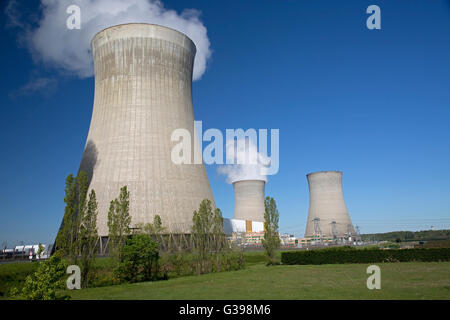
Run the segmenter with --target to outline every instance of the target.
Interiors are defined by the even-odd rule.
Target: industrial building
[[[355,231],[348,212],[344,199],[342,185],[342,172],[338,171],[321,171],[307,174],[307,178],[309,187],[310,201],[307,221],[305,233],[305,238],[327,239],[346,239],[351,241],[351,238],[355,236]]]
[[[239,180],[233,182],[234,194],[235,198],[234,217],[233,219],[223,219],[223,224],[225,233],[233,243],[258,244],[264,235],[264,215],[265,209],[264,198],[265,180]]]
[[[192,146],[196,138],[194,130],[194,117],[192,99],[192,80],[193,66],[196,48],[193,42],[185,35],[175,30],[163,26],[138,23],[111,26],[96,34],[91,43],[95,72],[95,94],[91,122],[80,169],[88,174],[89,182],[89,190],[94,189],[97,195],[98,205],[98,219],[97,224],[99,236],[104,237],[108,236],[107,217],[110,201],[118,197],[121,186],[127,186],[130,196],[130,213],[132,226],[140,223],[152,223],[155,215],[159,215],[168,231],[174,233],[190,233],[193,213],[203,199],[210,199],[215,207],[213,196],[205,168],[203,164],[174,164],[171,159],[171,151],[176,142],[171,141],[171,135],[175,129],[185,129],[190,132]]]
[[[263,222],[247,220],[233,219],[224,218],[223,221],[224,230],[225,234],[230,235],[233,233],[238,233],[259,232],[264,231],[264,224]]]

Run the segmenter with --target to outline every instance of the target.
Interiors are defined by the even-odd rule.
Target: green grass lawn
[[[26,276],[36,271],[38,264],[37,262],[23,262],[19,263],[0,264],[0,300],[5,298],[5,296],[10,288],[15,287],[20,287],[24,283]]]
[[[138,283],[86,289],[74,291],[64,291],[74,299],[227,299],[379,299],[450,299],[450,262],[419,262],[397,263],[379,263],[381,270],[381,290],[368,290],[366,286],[367,275],[366,270],[367,264],[349,264],[290,266],[276,266],[268,267],[255,261],[255,263],[249,263],[247,268],[243,270],[195,276],[181,277],[165,281]],[[255,255],[254,260],[260,259]]]

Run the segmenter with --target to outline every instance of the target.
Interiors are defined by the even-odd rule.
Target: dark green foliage
[[[158,274],[158,266],[159,252],[157,243],[153,241],[149,235],[143,234],[138,234],[127,240],[125,245],[121,251],[121,260],[118,272],[121,279],[132,282],[155,280]]]
[[[283,264],[297,265],[318,264],[333,264],[356,263],[398,262],[423,261],[429,262],[432,261],[450,261],[450,248],[422,249],[381,250],[365,249],[356,250],[352,249],[332,249],[324,249],[304,251],[281,252],[281,259]]]
[[[71,175],[66,178],[65,198],[64,200],[66,204],[64,218],[56,239],[56,250],[65,258],[69,260],[70,264],[80,265],[82,276],[82,286],[86,287],[90,277],[93,277],[91,266],[95,258],[96,252],[96,245],[98,237],[96,224],[97,216],[97,202],[95,192],[93,189],[87,198],[88,182],[87,174],[81,170],[76,178]]]
[[[160,276],[163,278],[168,278],[192,275],[198,274],[198,255],[180,252],[168,253],[163,255],[161,261]],[[243,269],[246,264],[246,256],[241,252],[233,252],[230,250],[220,254],[212,254],[208,256],[207,261],[203,263],[209,267],[204,273],[217,272],[222,272]],[[265,258],[261,255],[262,259]]]
[[[77,264],[81,249],[81,241],[80,228],[82,220],[86,213],[87,209],[87,197],[88,181],[87,174],[81,170],[76,178],[71,174],[66,178],[65,196],[64,201],[66,204],[65,211],[62,224],[56,239],[56,248],[60,251],[63,256],[69,260],[71,264]]]
[[[450,230],[425,230],[421,231],[414,232],[410,231],[397,231],[385,233],[371,234],[362,234],[361,237],[363,241],[370,241],[374,240],[379,241],[391,241],[393,242],[399,240],[400,242],[417,241],[443,240],[450,240]]]
[[[276,251],[280,246],[280,239],[278,229],[279,213],[277,209],[276,203],[274,199],[270,197],[266,197],[265,201],[264,226],[264,239],[262,240],[262,244],[265,250],[268,262],[268,265],[277,264],[279,263],[275,260]]]
[[[76,240],[78,231],[77,224],[78,226],[77,211],[77,205],[76,201],[77,197],[77,187],[76,178],[71,173],[66,179],[65,195],[64,202],[66,203],[65,210],[61,227],[57,235],[56,240],[56,247],[64,256],[68,257],[72,260],[76,260],[77,256],[74,252],[78,251],[75,246],[76,246]]]

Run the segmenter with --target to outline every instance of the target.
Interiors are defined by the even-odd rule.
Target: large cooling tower
[[[182,33],[162,26],[138,23],[114,26],[106,29],[95,35],[91,44],[95,70],[95,94],[92,118],[80,170],[87,171],[90,181],[89,189],[95,189],[98,201],[98,231],[100,236],[108,236],[107,217],[110,201],[117,197],[121,187],[126,185],[130,193],[130,205],[131,225],[153,222],[154,215],[160,215],[164,226],[173,232],[189,232],[192,223],[193,211],[198,209],[200,202],[206,198],[214,202],[207,175],[203,165],[174,164],[171,160],[171,151],[176,142],[171,142],[171,133],[178,128],[186,128],[194,140],[194,123],[192,99],[192,76],[194,59],[196,48],[193,42]]]
[[[317,235],[321,232],[323,237],[336,237],[340,238],[355,234],[355,232],[344,200],[342,186],[342,172],[336,171],[323,171],[308,174],[307,177],[309,186],[310,198],[310,203],[306,228],[305,237],[310,237]]]
[[[264,220],[265,205],[264,204],[264,198],[265,180],[241,180],[233,183],[234,190],[235,196],[235,202],[234,219],[247,220],[263,222]]]

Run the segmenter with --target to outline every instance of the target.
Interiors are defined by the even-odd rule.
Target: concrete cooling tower
[[[80,170],[87,172],[89,179],[89,190],[94,189],[97,195],[98,205],[98,231],[100,236],[108,236],[107,217],[110,201],[118,197],[121,187],[126,185],[130,193],[130,204],[131,226],[141,223],[152,223],[154,215],[160,215],[164,226],[171,232],[180,233],[189,233],[192,222],[193,212],[204,198],[210,199],[215,206],[208,178],[203,164],[174,164],[171,160],[171,151],[176,142],[171,142],[171,134],[175,129],[183,128],[189,131],[194,140],[194,121],[192,99],[192,80],[193,66],[196,48],[193,42],[185,35],[172,29],[156,25],[132,23],[110,27],[95,35],[91,43],[95,72],[95,94],[91,122]]]
[[[265,205],[264,204],[265,184],[265,180],[241,180],[233,183],[234,190],[235,196],[235,202],[234,219],[253,221],[263,222],[264,220]]]
[[[342,186],[342,172],[336,171],[323,171],[308,174],[307,177],[309,186],[310,198],[310,203],[306,228],[305,237],[311,237],[319,235],[321,233],[322,237],[337,238],[343,238],[352,235],[356,235],[344,200]]]

